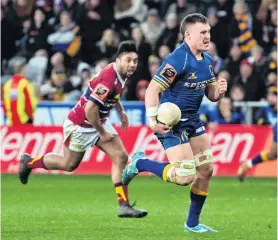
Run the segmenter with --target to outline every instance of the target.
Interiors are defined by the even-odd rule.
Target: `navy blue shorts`
[[[203,134],[206,133],[205,127],[204,126],[200,119],[199,115],[193,115],[195,116],[191,116],[185,121],[181,121],[176,125],[167,133],[162,135],[160,134],[156,134],[157,137],[161,143],[165,150],[180,144],[188,143],[189,142],[189,138],[198,136]]]

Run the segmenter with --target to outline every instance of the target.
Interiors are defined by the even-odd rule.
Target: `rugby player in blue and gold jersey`
[[[224,95],[227,90],[227,81],[222,78],[216,79],[213,70],[213,62],[211,57],[207,51],[210,43],[210,26],[207,18],[201,14],[195,13],[185,17],[181,23],[180,31],[184,41],[181,45],[165,58],[162,64],[154,76],[146,92],[145,100],[147,115],[149,118],[149,125],[152,129],[164,147],[169,163],[161,163],[148,159],[143,152],[138,152],[133,155],[131,163],[125,168],[122,179],[124,183],[128,183],[140,172],[146,171],[154,173],[165,181],[185,186],[190,184],[190,193],[191,203],[187,220],[184,225],[185,232],[195,232],[200,233],[217,231],[205,225],[199,223],[199,217],[208,194],[210,181],[213,171],[213,157],[208,136],[200,119],[199,112],[200,105],[205,94],[212,101],[217,101]],[[180,109],[182,114],[180,122],[172,128],[157,122],[157,114],[159,103],[170,102],[176,104]]]

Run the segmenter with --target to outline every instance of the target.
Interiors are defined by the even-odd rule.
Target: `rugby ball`
[[[175,104],[170,102],[166,102],[159,105],[157,119],[160,123],[167,125],[171,127],[175,125],[179,122],[181,117],[181,113],[180,108]]]

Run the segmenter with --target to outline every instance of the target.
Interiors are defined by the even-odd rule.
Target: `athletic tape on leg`
[[[174,165],[174,166],[170,168],[167,174],[167,176],[170,181],[174,181],[176,179],[173,179],[172,172],[174,169],[175,173],[174,175],[181,176],[188,176],[195,175],[196,171],[195,165],[195,161],[193,160],[184,160],[182,161],[178,161],[172,165]]]
[[[214,158],[212,153],[211,149],[206,149],[206,150],[194,156],[196,167],[200,166],[204,164],[212,162]]]
[[[175,174],[172,174],[173,171],[175,171],[175,166],[173,166],[168,170],[167,175],[167,182],[171,182],[175,183],[176,181]]]
[[[184,160],[182,161],[178,161],[174,164],[176,168],[176,175],[179,176],[186,176],[195,175],[196,171],[195,165],[195,161],[193,160]]]
[[[168,171],[167,174],[167,181],[170,182],[176,182],[176,176],[183,176],[181,177],[195,175],[196,173],[195,160],[181,160],[183,161],[178,161],[175,163],[173,165]],[[174,170],[175,172],[175,174],[171,174],[173,173]]]

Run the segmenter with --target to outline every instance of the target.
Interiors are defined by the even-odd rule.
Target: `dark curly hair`
[[[136,45],[134,41],[128,40],[129,41],[125,41],[121,42],[118,48],[117,55],[115,56],[119,57],[122,53],[127,53],[134,52],[138,54],[138,50]]]

